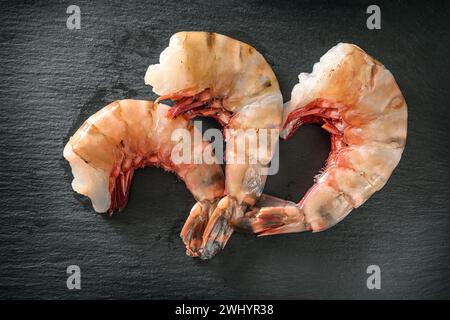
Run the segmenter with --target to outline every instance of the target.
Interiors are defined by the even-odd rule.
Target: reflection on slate
[[[268,2],[215,1],[205,4],[188,1],[141,1],[133,5],[120,1],[92,3],[78,0],[81,13],[81,29],[69,30],[66,26],[67,15],[65,4],[45,2],[36,5],[13,2],[3,5],[1,10],[0,95],[2,99],[0,150],[2,163],[0,180],[2,219],[0,226],[0,298],[403,298],[448,298],[450,291],[450,225],[448,208],[450,183],[449,94],[449,4],[409,4],[381,2],[381,30],[369,30],[366,25],[368,2],[356,5]],[[402,160],[386,186],[361,207],[332,229],[316,234],[303,233],[259,238],[245,234],[234,234],[225,250],[211,261],[204,262],[186,257],[178,233],[195,199],[174,175],[152,168],[136,171],[127,209],[112,218],[95,214],[88,200],[74,193],[70,186],[72,175],[62,156],[63,147],[69,137],[87,117],[111,101],[124,98],[154,99],[151,89],[144,85],[143,78],[148,65],[156,62],[172,34],[182,30],[202,30],[222,33],[251,44],[266,57],[276,73],[286,102],[299,72],[310,72],[314,62],[336,43],[342,41],[355,43],[380,60],[393,73],[405,96],[409,109],[408,141]],[[281,143],[281,171],[268,179],[265,192],[297,201],[311,185],[329,150],[329,136],[317,126],[311,125],[300,129],[290,141]],[[66,268],[77,264],[81,271],[81,290],[68,290]],[[381,270],[381,290],[369,290],[366,285],[369,265],[378,265]],[[217,124],[205,120],[209,127]]]

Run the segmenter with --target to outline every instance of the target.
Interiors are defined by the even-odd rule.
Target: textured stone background
[[[449,2],[423,4],[398,1],[378,1],[382,11],[382,30],[369,31],[366,27],[366,8],[372,1],[353,4],[337,1],[330,4],[309,2],[217,1],[200,2],[191,1],[88,2],[83,1],[39,2],[18,1],[2,3],[0,14],[0,128],[0,209],[0,298],[412,298],[449,298],[450,289],[449,152],[449,82]],[[174,176],[152,167],[136,172],[128,208],[111,219],[94,213],[89,202],[72,191],[70,169],[62,157],[63,145],[83,120],[112,100],[124,98],[154,98],[149,87],[144,86],[143,77],[148,65],[157,62],[159,54],[167,45],[170,35],[180,30],[202,30],[223,33],[253,45],[267,58],[277,75],[286,101],[300,71],[310,71],[314,62],[332,46],[341,41],[354,42],[382,61],[395,75],[409,105],[409,135],[404,157],[385,188],[333,229],[319,234],[295,234],[261,238],[235,233],[224,252],[211,261],[203,262],[186,257],[178,235],[186,215],[194,201],[190,194]],[[311,186],[313,176],[321,167],[329,149],[328,135],[315,125],[302,128],[289,142],[281,142],[281,172],[268,180],[266,192],[296,200]],[[82,291],[69,291],[66,287],[66,267],[72,264],[80,265],[82,274]],[[382,272],[382,290],[369,291],[366,287],[366,267],[372,264],[380,265]],[[68,30],[66,9],[72,3],[81,7],[81,30]]]

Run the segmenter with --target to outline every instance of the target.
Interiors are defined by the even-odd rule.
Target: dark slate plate
[[[68,30],[66,24],[68,2],[30,4],[16,1],[2,4],[0,12],[1,167],[0,172],[0,298],[401,298],[448,298],[450,291],[449,148],[449,102],[450,12],[448,3],[379,2],[382,16],[381,30],[367,30],[366,25],[368,2],[353,4],[334,1],[328,5],[305,2],[222,1],[206,2],[183,1],[95,2],[76,1],[81,9],[81,30]],[[143,77],[148,65],[156,62],[171,34],[183,30],[203,30],[223,33],[251,44],[264,54],[276,72],[286,101],[300,71],[309,72],[317,59],[339,41],[354,42],[382,61],[395,75],[409,106],[409,136],[404,156],[387,185],[360,208],[331,230],[316,234],[294,234],[261,238],[235,233],[224,252],[211,261],[205,262],[186,257],[178,235],[187,213],[194,202],[191,195],[173,175],[151,168],[136,172],[128,209],[112,218],[94,214],[89,202],[72,191],[70,170],[62,155],[63,146],[82,121],[110,101],[123,98],[154,98],[149,87],[144,85]],[[329,149],[328,135],[315,126],[306,126],[289,142],[281,142],[281,172],[268,180],[266,192],[296,200],[312,185],[312,177],[320,169]],[[82,290],[67,290],[65,269],[70,265],[81,266]],[[366,268],[374,264],[381,267],[381,290],[368,290]]]

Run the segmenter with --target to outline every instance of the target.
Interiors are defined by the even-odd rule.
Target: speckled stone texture
[[[448,2],[426,2],[378,1],[382,14],[382,30],[366,29],[366,7],[373,2],[322,2],[204,1],[142,1],[135,2],[118,1],[29,2],[13,1],[2,3],[0,13],[0,128],[0,209],[0,298],[284,298],[450,298],[450,218],[449,60],[450,18]],[[234,234],[224,252],[211,261],[199,261],[186,256],[178,234],[194,200],[187,189],[175,176],[154,168],[136,171],[128,208],[112,218],[94,214],[89,201],[71,191],[71,169],[62,157],[63,148],[69,137],[86,118],[112,100],[126,98],[150,99],[155,97],[143,81],[147,65],[157,62],[171,35],[180,30],[202,30],[223,33],[253,45],[267,58],[277,75],[286,102],[299,72],[310,72],[313,64],[331,47],[341,41],[356,43],[385,64],[395,75],[409,106],[408,140],[403,158],[386,186],[336,227],[322,233],[307,233],[258,238],[251,235]],[[290,141],[281,143],[281,169],[278,175],[269,178],[265,192],[297,201],[312,184],[314,174],[321,168],[329,150],[329,136],[316,125],[301,128]],[[82,290],[66,289],[66,267],[73,264],[81,267]],[[70,3],[81,7],[81,30],[67,30],[66,10]],[[380,265],[382,274],[381,290],[368,290],[366,268],[372,264]]]

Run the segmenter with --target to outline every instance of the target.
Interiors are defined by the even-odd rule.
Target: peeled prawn
[[[298,204],[283,200],[264,196],[258,204],[260,208],[250,212],[236,224],[242,228],[251,228],[256,234],[265,235],[306,231],[322,231],[338,223],[354,209],[359,207],[375,192],[381,189],[386,183],[399,162],[406,143],[407,129],[407,105],[393,76],[383,65],[355,45],[341,43],[328,51],[315,65],[311,74],[303,73],[299,75],[299,82],[293,89],[291,99],[285,110],[283,138],[289,138],[301,125],[309,123],[318,123],[331,134],[331,150],[324,169],[315,179],[315,183]]]
[[[90,198],[95,211],[112,213],[125,207],[127,201],[134,170],[147,166],[155,166],[176,173],[178,177],[184,181],[196,200],[204,206],[209,206],[222,197],[224,190],[224,178],[222,168],[217,164],[178,164],[173,162],[171,154],[178,141],[172,141],[171,136],[175,129],[186,129],[193,136],[196,129],[191,122],[182,118],[170,119],[166,116],[170,108],[162,104],[157,105],[150,101],[128,100],[122,100],[111,103],[87,119],[71,138],[64,148],[64,156],[70,163],[74,177],[72,186],[75,191]],[[199,149],[191,152],[203,152],[211,146],[204,140]]]
[[[226,195],[218,204],[212,214],[197,204],[193,209],[182,231],[181,236],[187,248],[188,254],[206,259],[211,257],[224,247],[233,230],[232,220],[243,216],[247,206],[253,206],[262,192],[267,176],[267,163],[272,158],[282,121],[283,111],[282,98],[277,80],[271,68],[262,55],[249,45],[220,34],[203,32],[180,32],[171,37],[169,45],[161,54],[159,64],[149,66],[144,81],[153,87],[153,91],[160,96],[157,101],[170,99],[175,102],[168,114],[174,118],[182,115],[187,118],[198,116],[213,117],[224,126],[227,144],[226,151],[227,161],[225,187]],[[240,163],[228,161],[238,157],[234,146],[247,143],[249,139],[248,131],[261,132],[266,128],[273,139],[275,134],[275,142],[269,145],[266,159],[257,163],[247,161]],[[252,158],[260,149],[246,149],[246,159]],[[202,238],[192,237],[195,235],[203,234]]]

